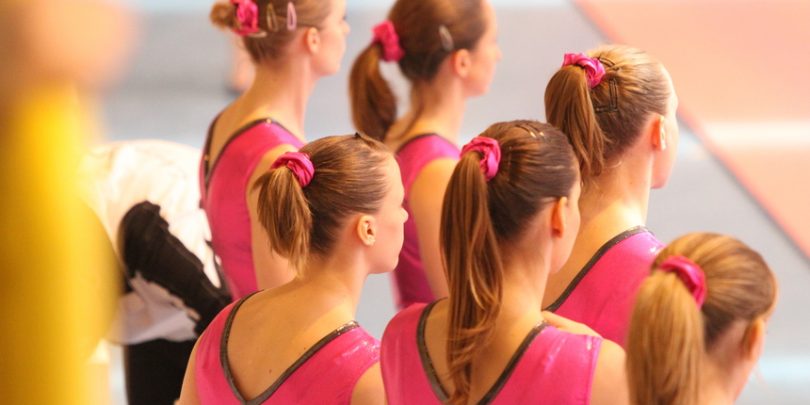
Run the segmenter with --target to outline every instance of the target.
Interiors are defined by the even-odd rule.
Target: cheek
[[[327,49],[327,55],[334,61],[340,62],[345,52],[346,46],[346,37],[341,29],[336,27],[330,30],[325,36],[324,45]]]

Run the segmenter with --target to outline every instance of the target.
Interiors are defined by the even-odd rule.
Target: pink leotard
[[[458,148],[447,140],[436,134],[426,134],[412,138],[400,147],[396,153],[396,157],[400,167],[402,180],[405,191],[404,207],[410,216],[404,224],[404,243],[399,258],[399,262],[393,273],[395,281],[397,306],[401,309],[417,302],[427,303],[435,300],[421,261],[417,229],[413,214],[410,208],[410,189],[422,169],[434,161],[440,159],[451,159],[458,160],[460,152]],[[436,191],[444,193],[444,184]]]
[[[603,245],[579,273],[559,298],[546,309],[567,318],[583,323],[592,328],[604,338],[611,340],[624,347],[630,318],[638,289],[641,283],[650,272],[650,266],[663,245],[645,227],[636,227],[621,233]]]
[[[286,370],[275,382],[256,398],[244,399],[237,389],[228,361],[227,344],[233,319],[240,306],[249,296],[228,306],[214,319],[198,342],[195,360],[195,383],[199,400],[202,405],[259,404],[350,404],[353,391],[358,380],[369,368],[379,361],[379,343],[354,321],[345,324],[320,340]]]
[[[486,404],[520,404],[527,403],[550,404],[589,404],[592,383],[602,341],[599,337],[569,334],[544,323],[534,328],[526,337],[500,376],[480,402]],[[381,345],[381,368],[388,404],[441,404],[447,400],[448,394],[440,383],[424,341],[424,326],[433,304],[415,304],[394,317],[385,330]]]
[[[297,149],[303,146],[302,142],[278,123],[267,118],[251,122],[235,132],[223,147],[217,158],[209,167],[210,145],[212,135],[210,130],[200,166],[201,207],[205,210],[211,229],[213,250],[221,260],[222,268],[234,299],[238,299],[258,290],[253,260],[250,217],[246,199],[249,180],[258,164],[267,152],[281,145],[290,145]]]

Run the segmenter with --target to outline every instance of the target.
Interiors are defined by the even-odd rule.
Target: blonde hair
[[[633,404],[683,405],[697,404],[705,354],[718,342],[720,336],[736,321],[753,322],[773,308],[776,296],[776,281],[772,272],[759,254],[741,242],[730,237],[711,233],[692,233],[677,239],[659,253],[653,265],[653,274],[642,283],[632,315],[627,345],[627,367]],[[700,309],[690,292],[676,274],[657,270],[659,265],[670,256],[683,256],[695,262],[704,271],[706,286],[706,300]]]

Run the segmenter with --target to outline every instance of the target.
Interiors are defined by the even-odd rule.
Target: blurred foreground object
[[[106,391],[106,370],[96,370],[102,378],[89,378],[88,358],[108,326],[112,299],[116,293],[111,266],[115,266],[111,248],[100,225],[78,199],[74,175],[81,147],[93,130],[88,107],[93,91],[114,77],[134,37],[133,22],[123,10],[101,0],[36,0],[22,1],[0,0],[0,137],[0,190],[5,198],[0,203],[0,356],[0,388],[4,403],[81,404],[105,402],[109,400],[91,393]]]

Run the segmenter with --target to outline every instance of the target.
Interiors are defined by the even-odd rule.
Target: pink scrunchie
[[[376,25],[373,29],[373,42],[381,44],[383,51],[383,60],[387,62],[398,62],[405,54],[399,43],[399,38],[392,21],[387,20]]]
[[[271,170],[285,165],[294,175],[302,188],[306,187],[310,184],[315,172],[314,166],[307,154],[299,152],[286,152],[278,157],[272,165]]]
[[[674,273],[679,277],[696,301],[698,308],[701,308],[706,299],[706,287],[705,274],[698,264],[687,258],[682,256],[673,256],[667,258],[658,266],[660,270]]]
[[[581,67],[585,70],[589,87],[593,88],[600,84],[605,74],[605,69],[599,58],[592,58],[582,53],[565,53],[564,58],[563,67],[570,65],[576,65]]]
[[[252,0],[229,0],[236,8],[236,19],[239,26],[232,31],[241,36],[246,36],[258,33],[260,30],[258,24],[259,13],[257,4]]]
[[[474,138],[462,148],[462,154],[472,151],[479,152],[482,156],[479,165],[487,181],[490,181],[498,173],[501,156],[501,151],[498,143],[495,139],[479,136]]]

